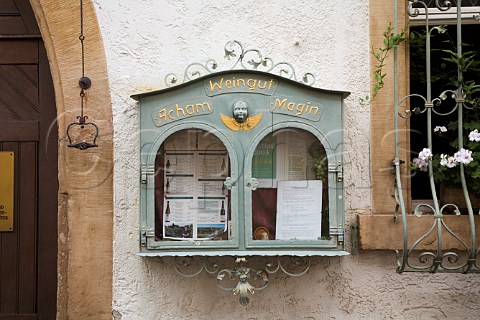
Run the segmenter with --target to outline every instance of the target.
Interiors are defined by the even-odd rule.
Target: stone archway
[[[80,102],[78,81],[81,75],[81,49],[79,39],[79,0],[30,0],[44,41],[53,80],[57,110],[59,145],[58,151],[59,191],[58,222],[58,275],[57,318],[88,319],[111,319],[112,288],[113,177],[112,108],[110,98],[105,54],[94,6],[92,1],[84,0],[85,73],[93,82],[92,86],[87,92],[85,114],[100,127],[99,147],[84,151],[68,148],[65,134],[68,123],[75,122],[79,112]]]

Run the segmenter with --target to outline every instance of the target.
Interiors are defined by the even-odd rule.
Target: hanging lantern
[[[80,93],[81,103],[81,112],[80,116],[77,116],[78,122],[74,122],[68,125],[66,133],[69,142],[68,147],[75,148],[82,150],[98,146],[96,142],[99,132],[98,126],[93,122],[87,122],[88,116],[84,116],[84,109],[85,91],[91,87],[92,82],[89,78],[85,76],[85,62],[84,55],[85,57],[84,43],[85,37],[83,33],[83,0],[80,0],[80,34],[79,39],[81,43],[81,51],[82,75],[79,81],[79,85],[81,89]]]

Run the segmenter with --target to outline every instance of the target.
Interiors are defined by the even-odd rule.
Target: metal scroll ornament
[[[260,51],[256,49],[245,49],[239,41],[233,40],[226,43],[224,47],[225,59],[234,62],[229,68],[225,68],[222,70],[255,70],[277,74],[281,76],[310,86],[315,83],[315,76],[311,73],[305,73],[299,81],[294,68],[290,63],[284,62],[275,63],[271,58],[264,57]],[[204,63],[193,63],[187,66],[183,76],[183,83],[187,82],[200,77],[220,71],[217,61],[213,59],[209,59]],[[179,78],[175,73],[170,73],[165,78],[165,82],[168,87],[174,86],[179,83]]]
[[[175,257],[174,266],[177,273],[186,277],[191,277],[199,275],[203,270],[209,274],[216,275],[217,286],[223,290],[233,292],[234,295],[238,295],[240,304],[245,306],[249,303],[251,295],[266,288],[269,283],[269,275],[281,271],[289,276],[300,276],[306,273],[310,267],[310,261],[309,257],[303,257],[290,256],[286,257],[255,257],[263,261],[262,267],[256,268],[247,266],[248,262],[245,257],[235,257],[235,266],[231,268],[220,268],[218,261],[214,261],[212,257]]]

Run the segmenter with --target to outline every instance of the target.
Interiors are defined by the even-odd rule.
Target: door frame
[[[30,0],[44,42],[55,92],[56,114],[58,129],[58,175],[59,179],[58,206],[58,233],[52,235],[58,243],[57,319],[78,318],[111,319],[112,309],[113,232],[113,134],[112,111],[105,52],[93,1],[83,1],[86,60],[85,73],[92,79],[93,85],[87,92],[88,97],[85,114],[99,126],[100,135],[97,141],[100,147],[82,151],[67,147],[66,128],[69,123],[77,121],[80,106],[78,81],[81,75],[81,60],[78,23],[71,23],[79,20],[79,0]]]

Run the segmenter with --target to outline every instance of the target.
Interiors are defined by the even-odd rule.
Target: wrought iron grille
[[[463,0],[461,4],[461,6],[465,7],[480,6],[480,0]],[[445,7],[445,2],[447,2],[448,1],[440,0],[430,0],[428,1],[424,1],[426,5],[430,8],[436,8],[437,6],[437,2],[439,2],[439,5],[444,5]],[[451,5],[452,7],[456,7],[457,6],[457,2],[455,1],[450,1],[452,2]]]
[[[461,7],[479,5],[480,1],[431,1],[409,0],[407,4],[407,13],[412,17],[418,16],[420,7],[427,11],[431,8],[444,12],[456,6],[456,41],[453,42],[455,49],[448,51],[432,51],[431,44],[432,37],[444,32],[446,27],[433,24],[426,14],[421,52],[425,54],[425,71],[418,70],[417,74],[425,75],[425,90],[422,94],[412,93],[402,98],[394,94],[395,154],[393,165],[395,176],[395,195],[397,202],[395,216],[402,215],[401,221],[403,230],[403,249],[397,252],[397,273],[410,271],[419,272],[480,272],[480,249],[477,243],[475,224],[475,217],[479,212],[473,208],[469,192],[473,187],[472,182],[468,182],[466,174],[467,166],[476,165],[480,160],[480,153],[471,152],[470,147],[477,143],[480,151],[480,120],[477,128],[465,123],[465,119],[468,114],[477,113],[480,106],[480,85],[465,78],[468,68],[475,68],[475,63],[480,59],[466,49],[462,41],[462,20]],[[425,172],[426,181],[423,187],[429,189],[431,201],[419,204],[413,208],[414,214],[429,221],[429,228],[419,239],[409,239],[409,229],[405,201],[405,196],[402,192],[401,168],[402,162],[399,154],[399,121],[410,121],[419,116],[423,116],[426,135],[425,147],[411,161],[410,168]],[[465,213],[468,217],[469,234],[456,234],[450,224],[453,219],[444,219],[448,215],[461,215],[459,205],[454,203],[442,203],[439,199],[435,179],[439,174],[453,174],[460,183],[463,197],[465,201]],[[453,63],[457,69],[455,77],[450,83],[450,87],[439,90],[435,88],[436,66],[431,57],[440,53],[447,54],[439,63]],[[438,144],[434,143],[434,135],[438,133],[442,134],[446,130],[452,130],[455,136],[455,141],[452,145],[456,151],[454,155],[438,154]],[[440,126],[435,122],[444,117],[453,117],[451,126]],[[398,92],[398,67],[396,64],[394,74],[395,92]],[[446,240],[456,242],[455,249],[446,248],[444,244]],[[395,10],[394,27],[397,33],[397,14]],[[398,61],[396,49],[394,49],[394,61]],[[424,249],[427,245],[432,245],[435,249]],[[409,107],[405,110],[399,111],[405,105]],[[398,8],[396,0],[393,7]],[[435,97],[434,92],[441,92]],[[474,19],[479,21],[479,15]]]

